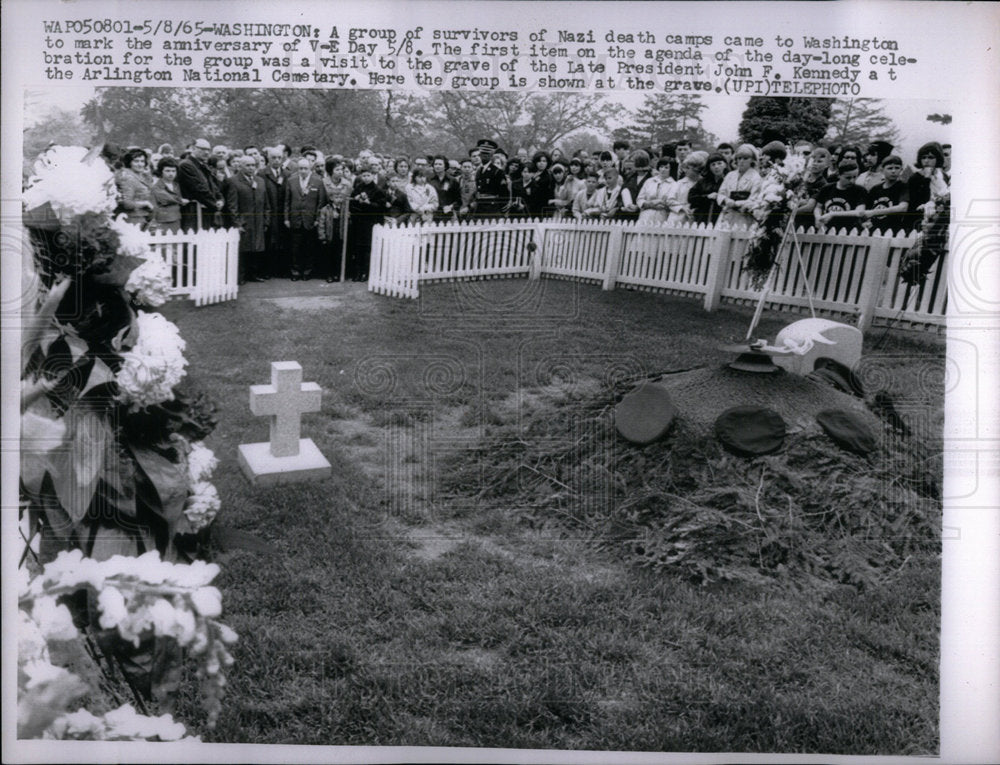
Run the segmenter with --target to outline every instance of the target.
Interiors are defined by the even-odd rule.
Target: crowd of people
[[[642,224],[751,226],[767,169],[795,154],[805,161],[805,179],[794,222],[806,229],[870,229],[884,233],[917,229],[928,201],[949,194],[951,146],[930,142],[920,148],[911,167],[883,140],[873,140],[866,147],[773,141],[760,147],[722,143],[710,150],[697,150],[687,139],[657,147],[634,148],[626,141],[615,141],[610,149],[566,155],[559,149],[506,153],[494,140],[484,139],[459,158],[442,156],[392,157],[365,150],[356,158],[324,154],[310,145],[293,150],[288,144],[233,149],[198,138],[178,155],[166,143],[153,152],[136,147],[121,151],[108,144],[103,156],[116,169],[121,211],[132,222],[146,228],[171,231],[233,226],[240,229],[240,281],[287,277],[298,281],[312,278],[366,280],[373,227],[377,224],[527,217],[588,220],[635,220]]]

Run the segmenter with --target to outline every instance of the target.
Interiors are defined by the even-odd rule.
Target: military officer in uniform
[[[475,208],[475,216],[480,219],[498,218],[502,217],[504,208],[508,205],[510,195],[506,177],[502,170],[495,166],[492,161],[494,154],[499,148],[495,141],[484,139],[477,143],[477,147],[481,161],[481,165],[476,171],[475,177],[476,185]]]

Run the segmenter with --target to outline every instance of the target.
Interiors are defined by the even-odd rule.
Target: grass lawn
[[[214,480],[224,501],[219,523],[250,532],[266,542],[269,552],[229,549],[219,553],[226,622],[241,634],[218,729],[202,732],[208,742],[500,747],[654,751],[718,751],[928,754],[938,751],[939,558],[915,555],[878,587],[819,586],[810,582],[696,584],[680,576],[636,567],[612,550],[598,549],[578,527],[528,523],[521,508],[485,500],[475,479],[462,494],[441,488],[440,467],[485,439],[515,437],[523,418],[628,379],[727,361],[719,345],[745,334],[751,311],[733,308],[706,314],[697,300],[554,281],[502,280],[426,286],[417,302],[376,297],[354,285],[276,282],[243,287],[238,301],[197,309],[183,303],[165,306],[186,340],[191,380],[217,400],[221,424],[208,441],[221,461]],[[267,439],[267,423],[249,413],[248,385],[270,382],[269,361],[296,360],[324,390],[322,412],[304,417],[304,431],[333,463],[333,477],[316,483],[255,490],[241,477],[236,461],[236,445]],[[871,331],[865,347],[881,386],[892,390],[940,438],[944,340],[914,333]],[[793,317],[766,314],[758,333],[771,337]],[[198,726],[193,699],[184,699],[177,716]]]

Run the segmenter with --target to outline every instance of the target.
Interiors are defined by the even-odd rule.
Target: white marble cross
[[[321,407],[321,388],[316,382],[302,383],[302,368],[298,362],[285,361],[271,363],[272,379],[271,385],[251,385],[250,390],[250,407],[252,414],[260,416],[270,416],[270,453],[275,457],[286,457],[299,455],[301,428],[301,413],[319,411]]]

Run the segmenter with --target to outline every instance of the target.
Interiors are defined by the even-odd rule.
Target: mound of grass
[[[619,385],[594,396],[569,397],[556,407],[525,414],[519,426],[500,430],[480,446],[452,460],[443,477],[446,490],[460,496],[478,478],[479,500],[513,506],[527,523],[582,533],[597,547],[613,550],[639,566],[682,573],[699,581],[739,580],[749,582],[807,578],[854,585],[874,584],[899,569],[911,555],[935,554],[939,548],[941,456],[883,426],[881,449],[865,458],[844,452],[815,428],[791,433],[780,453],[751,459],[730,455],[698,424],[679,419],[664,440],[641,448],[619,439],[612,424],[612,405],[627,391]]]

